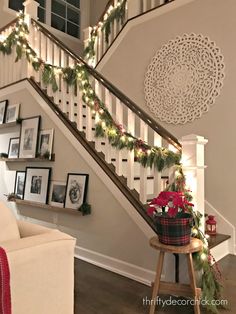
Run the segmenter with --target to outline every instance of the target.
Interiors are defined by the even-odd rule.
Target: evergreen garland
[[[110,11],[109,8],[107,12],[104,16],[103,22],[99,22],[97,26],[93,27],[90,36],[88,43],[85,49],[84,50],[84,55],[89,61],[93,61],[95,56],[95,43],[97,39],[98,34],[98,30],[104,31],[105,36],[105,40],[108,45],[109,41],[109,36],[111,32],[111,28],[114,21],[120,22],[123,26],[125,17],[126,5],[127,0],[123,0],[123,1],[118,2],[116,7],[113,7]]]
[[[201,299],[205,300],[206,304],[205,306],[207,310],[213,313],[218,314],[218,309],[214,301],[222,299],[221,292],[222,292],[221,277],[221,273],[216,262],[209,249],[207,239],[200,229],[202,216],[199,212],[195,212],[190,206],[189,209],[194,221],[194,225],[192,231],[192,236],[200,239],[203,243],[203,248],[201,252],[193,253],[193,256],[195,269],[202,272],[201,281],[200,286],[201,284],[202,294]],[[191,203],[192,197],[191,192],[186,187],[186,179],[183,172],[182,166],[178,165],[176,168],[176,174],[174,182],[169,185],[166,190],[171,191],[183,192],[187,200]]]

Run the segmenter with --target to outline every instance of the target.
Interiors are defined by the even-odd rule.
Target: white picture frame
[[[25,176],[26,172],[24,171],[16,171],[15,182],[14,194],[18,197],[18,198],[23,199],[24,190],[25,180]]]
[[[88,174],[84,174],[68,173],[67,178],[66,193],[65,204],[65,208],[76,209],[77,211],[86,200],[88,184],[88,180],[89,176]]]
[[[20,104],[12,104],[14,105],[9,105],[7,106],[5,122],[6,123],[16,122],[19,117],[20,108]]]
[[[39,157],[49,156],[48,157],[48,159],[51,160],[52,154],[53,143],[54,133],[54,129],[46,129],[44,130],[40,130],[39,134],[38,143],[38,151],[37,153]]]
[[[48,200],[49,184],[51,173],[51,168],[47,168],[39,167],[41,168],[33,167],[26,167],[26,174],[24,190],[24,200],[40,203],[47,204]]]
[[[23,119],[21,123],[20,138],[19,158],[34,158],[36,157],[36,153],[38,141],[38,137],[40,122],[40,116],[35,116],[37,117],[32,117],[24,119]]]
[[[52,180],[51,183],[50,192],[49,203],[51,206],[63,208],[64,206],[66,194],[66,182]]]
[[[8,104],[8,100],[2,100],[4,101],[0,101],[0,124],[3,124],[5,121],[6,112]]]
[[[9,142],[8,157],[10,159],[14,158],[18,158],[19,154],[19,150],[20,138],[18,137],[14,138],[10,138]]]

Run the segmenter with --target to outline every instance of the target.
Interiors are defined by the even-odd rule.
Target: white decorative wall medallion
[[[149,108],[159,119],[168,123],[182,124],[200,117],[203,113],[208,111],[211,105],[213,105],[217,96],[219,96],[223,83],[225,66],[223,58],[219,48],[209,38],[202,35],[190,34],[185,34],[182,36],[170,41],[157,52],[148,68],[145,77],[145,99]]]

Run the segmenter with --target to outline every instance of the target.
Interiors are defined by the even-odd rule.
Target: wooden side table
[[[202,241],[195,238],[191,238],[190,244],[183,246],[178,246],[166,245],[159,242],[158,237],[154,236],[156,237],[151,238],[149,242],[151,247],[160,251],[160,253],[156,271],[156,275],[153,287],[152,300],[149,314],[154,314],[155,312],[156,300],[157,296],[160,292],[164,294],[172,294],[182,296],[193,297],[195,301],[194,306],[194,314],[200,314],[200,310],[199,301],[201,293],[201,289],[196,287],[196,282],[195,277],[192,257],[192,253],[201,251],[203,246]],[[179,254],[185,254],[187,258],[188,266],[188,270],[190,282],[190,285],[176,283],[160,282],[163,265],[164,257],[166,252],[170,253]]]

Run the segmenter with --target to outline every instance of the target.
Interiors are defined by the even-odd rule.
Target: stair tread
[[[209,248],[210,249],[214,248],[215,247],[221,243],[231,238],[231,236],[229,235],[221,234],[217,233],[216,235],[211,235],[208,240]]]

